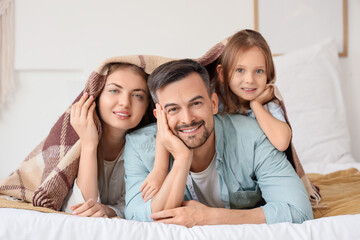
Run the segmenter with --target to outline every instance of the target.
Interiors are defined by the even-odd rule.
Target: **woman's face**
[[[149,94],[146,81],[144,78],[135,72],[128,68],[122,68],[115,71],[108,76],[104,88],[99,96],[98,105],[98,110],[103,123],[103,128],[109,128],[113,133],[118,132],[123,133],[137,126],[144,115],[148,105],[149,98]]]
[[[267,81],[266,68],[266,61],[264,55],[261,50],[257,47],[253,47],[245,51],[243,51],[238,54],[238,58],[235,62],[235,66],[232,70],[232,76],[230,80],[229,85],[234,94],[238,96],[241,101],[249,101],[253,100],[261,94],[265,89]]]

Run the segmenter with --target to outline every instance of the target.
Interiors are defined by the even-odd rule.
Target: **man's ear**
[[[216,93],[214,91],[211,95],[211,99],[212,105],[213,114],[217,114],[218,112],[218,97]]]
[[[219,77],[220,82],[224,83],[223,82],[224,80],[223,69],[221,65],[222,64],[218,64],[216,69]]]

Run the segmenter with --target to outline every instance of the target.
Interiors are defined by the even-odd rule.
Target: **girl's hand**
[[[140,192],[141,191],[144,202],[146,202],[154,196],[160,189],[165,179],[167,172],[161,171],[156,171],[154,168],[147,177],[141,186]]]
[[[173,156],[175,160],[179,158],[181,156],[185,156],[186,160],[187,159],[191,156],[192,156],[192,151],[176,136],[173,133],[169,128],[167,120],[167,117],[160,104],[156,104],[157,126],[158,129],[156,139],[157,143],[155,144],[160,144],[166,148],[169,153]]]
[[[272,100],[275,96],[274,95],[274,87],[271,85],[267,85],[264,91],[265,92],[263,92],[255,99],[251,101],[255,101],[258,102],[262,105],[263,105],[268,102]]]
[[[70,208],[73,212],[74,215],[85,217],[108,217],[108,216],[105,209],[103,205],[99,203],[92,199],[89,199],[87,202],[78,204],[70,207]]]
[[[89,144],[97,146],[98,142],[98,133],[93,118],[93,116],[96,104],[95,104],[93,96],[89,96],[88,93],[84,93],[84,94],[79,101],[72,105],[71,109],[70,122],[72,126],[78,135],[82,142],[83,146],[88,146]]]

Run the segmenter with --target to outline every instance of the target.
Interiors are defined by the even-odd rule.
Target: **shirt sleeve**
[[[267,203],[262,208],[264,212],[266,220],[268,224],[283,222],[301,223],[306,220],[313,219],[313,214],[311,206],[305,187],[283,152],[276,150],[266,138],[265,135],[261,135],[256,144],[255,148],[254,167],[256,177],[264,199]]]
[[[272,116],[279,120],[283,122],[286,122],[284,114],[284,112],[281,106],[273,102],[270,102],[265,105],[265,106],[269,112],[270,112]]]
[[[137,139],[133,139],[127,134],[126,140],[124,157],[125,161],[124,163],[125,169],[125,177],[126,193],[125,200],[126,204],[125,211],[125,215],[126,219],[141,221],[154,221],[150,218],[151,210],[151,199],[145,203],[140,193],[141,186],[144,181],[149,173],[150,172],[144,163],[144,158],[140,156],[139,150],[142,147],[135,143]],[[142,156],[147,155],[146,151]],[[155,146],[152,147],[155,149]]]

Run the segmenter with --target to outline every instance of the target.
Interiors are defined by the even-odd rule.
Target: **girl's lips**
[[[242,88],[243,91],[248,92],[252,92],[256,91],[256,88]]]

